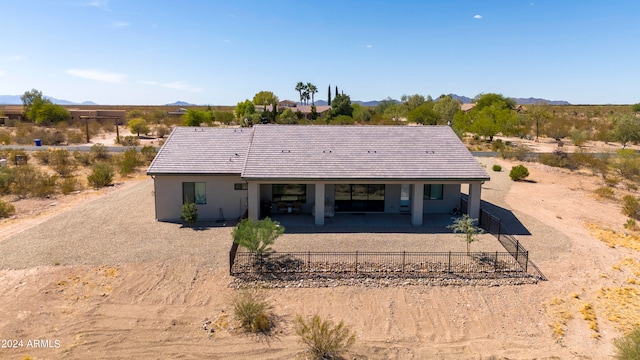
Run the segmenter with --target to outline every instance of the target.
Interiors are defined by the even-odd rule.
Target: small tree
[[[336,326],[330,320],[322,320],[318,315],[314,315],[312,318],[306,321],[300,315],[296,319],[296,334],[300,337],[302,342],[307,345],[313,359],[332,359],[336,358],[355,343],[356,337],[354,333],[341,320]]]
[[[277,237],[284,233],[285,228],[276,221],[272,221],[268,216],[266,219],[260,220],[245,219],[240,222],[233,231],[232,234],[234,242],[250,251],[252,253],[261,256],[271,251],[270,246],[274,244]]]
[[[186,198],[184,203],[181,208],[181,216],[180,216],[183,221],[184,225],[189,226],[193,225],[197,221],[198,217],[198,210],[196,204],[188,201]]]
[[[467,246],[467,254],[470,255],[470,245],[471,243],[479,240],[478,235],[484,233],[484,230],[476,226],[477,219],[472,218],[465,214],[463,216],[455,219],[453,224],[447,226],[448,229],[452,229],[454,233],[462,233],[462,239],[466,242]]]
[[[150,130],[150,129],[145,119],[141,118],[137,118],[129,120],[128,125],[129,128],[132,133],[136,133],[139,138],[140,134],[140,133],[147,134]]]
[[[517,165],[512,168],[509,174],[510,178],[514,181],[519,181],[523,180],[527,177],[529,176],[529,172],[527,168],[523,165]]]

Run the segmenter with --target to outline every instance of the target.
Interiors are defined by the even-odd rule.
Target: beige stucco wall
[[[238,219],[247,207],[247,190],[234,190],[234,184],[245,182],[238,176],[192,176],[156,175],[154,181],[156,219],[162,221],[180,221],[180,209],[183,203],[182,182],[204,182],[206,190],[206,204],[201,205],[197,205],[199,220],[208,221],[214,221],[219,219],[221,208],[225,219]]]

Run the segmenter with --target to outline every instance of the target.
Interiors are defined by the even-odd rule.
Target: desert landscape
[[[587,170],[573,172],[536,163],[525,163],[531,173],[526,182],[511,182],[507,170],[521,162],[495,158],[477,157],[493,178],[482,186],[482,200],[512,211],[530,234],[517,236],[547,280],[527,285],[485,286],[383,286],[374,284],[325,288],[290,287],[264,290],[278,321],[271,336],[243,334],[234,318],[232,302],[238,286],[227,270],[232,227],[185,228],[178,224],[156,222],[153,215],[153,181],[141,174],[99,190],[86,190],[67,196],[16,203],[18,217],[2,220],[0,231],[0,283],[2,358],[135,358],[304,359],[307,353],[294,330],[294,317],[316,315],[336,321],[344,320],[358,336],[355,344],[344,357],[350,359],[601,359],[614,358],[613,340],[639,321],[638,238],[623,227],[626,217],[621,214],[619,202],[596,197],[594,190],[602,186],[602,178]],[[454,235],[414,234],[292,234],[285,233],[276,244],[284,248],[301,239],[330,246],[351,241],[354,247],[381,244],[402,250],[435,235],[450,243],[454,250],[465,247]],[[502,165],[503,172],[490,171],[494,164]],[[495,241],[488,234],[479,244]],[[206,332],[202,325],[210,321]]]

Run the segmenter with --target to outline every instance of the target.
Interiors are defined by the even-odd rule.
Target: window
[[[425,184],[424,187],[424,200],[442,200],[443,198],[443,184]]]
[[[234,186],[234,190],[248,190],[248,184],[246,183],[235,183]]]
[[[346,212],[356,212],[360,211],[375,212],[384,212],[384,203],[385,185],[371,184],[336,184],[334,187],[334,194],[336,210]]]
[[[299,202],[306,203],[306,184],[272,184],[272,202],[278,202],[282,201],[287,202]]]
[[[202,204],[206,204],[206,199],[205,182],[182,182],[183,194],[183,203],[190,202],[188,203]]]

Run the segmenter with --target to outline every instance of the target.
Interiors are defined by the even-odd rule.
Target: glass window
[[[282,201],[287,202],[299,202],[306,203],[306,184],[272,184],[272,202],[278,202]]]
[[[425,184],[424,187],[424,200],[442,200],[443,198],[443,184]]]
[[[246,183],[235,183],[234,185],[234,189],[237,190],[248,190],[248,184]]]
[[[206,191],[204,182],[182,182],[183,192],[183,203],[190,202],[188,203],[202,204],[206,204]]]

